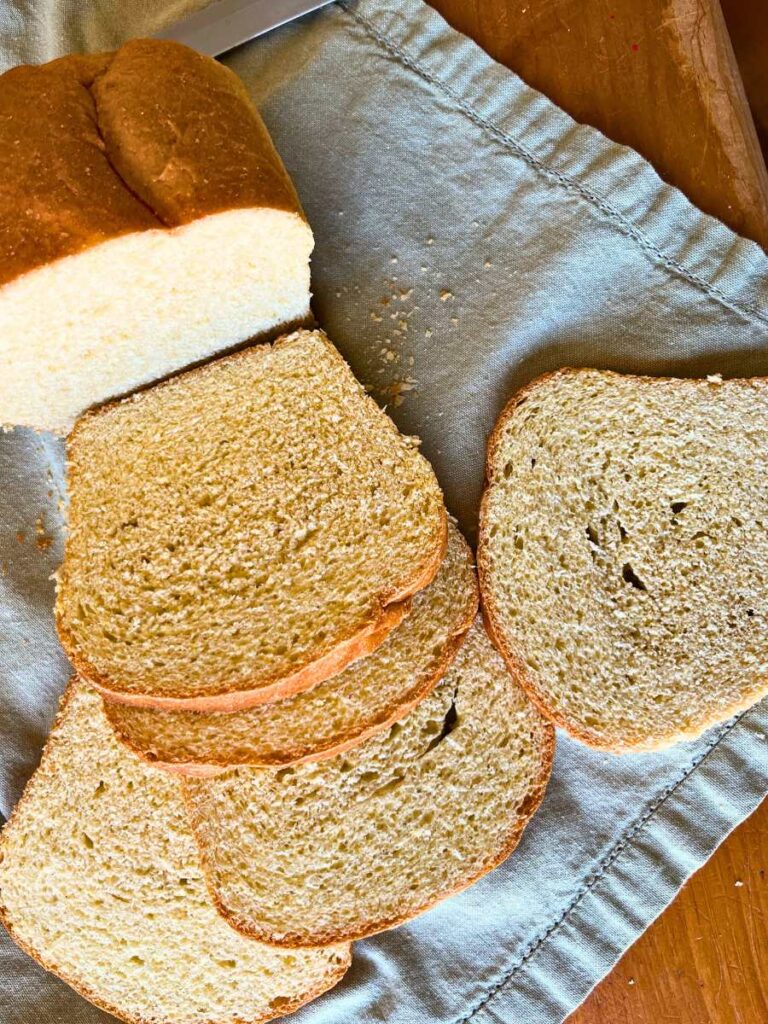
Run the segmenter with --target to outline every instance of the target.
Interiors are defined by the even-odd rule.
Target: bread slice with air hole
[[[44,65],[15,67],[0,77],[0,408],[0,425],[23,425],[65,432],[84,409],[132,390],[255,337],[310,322],[309,258],[314,242],[294,188],[241,80],[220,63],[173,42],[138,38],[114,53],[68,56]]]
[[[115,701],[178,710],[233,711],[305,691],[376,648],[408,612],[410,597],[432,581],[446,551],[447,517],[437,480],[414,439],[404,437],[354,378],[345,361],[321,332],[304,331],[224,358],[80,418],[68,441],[69,530],[58,580],[57,619],[60,638],[77,671]]]
[[[210,903],[177,781],[152,769],[118,743],[104,717],[100,696],[80,681],[72,681],[40,765],[0,838],[0,916],[17,944],[97,1006],[132,1024],[255,1024],[290,1012],[340,981],[351,959],[348,945],[290,954],[240,936],[220,916]]]
[[[212,894],[222,912],[238,930],[270,943],[286,946],[311,946],[366,936],[401,923],[465,887],[500,863],[512,850],[541,799],[550,772],[554,743],[554,731],[510,676],[478,620],[470,630],[454,662],[439,685],[408,717],[363,745],[328,761],[277,770],[236,768],[210,779],[184,779],[183,786]]]
[[[651,750],[694,737],[768,694],[768,384],[765,380],[655,379],[591,370],[563,370],[535,381],[508,404],[489,441],[486,489],[482,503],[478,560],[485,613],[497,645],[539,706],[557,723],[588,744],[612,751]]]
[[[337,676],[291,698],[232,713],[169,712],[105,702],[106,716],[120,739],[141,756],[160,767],[183,774],[203,776],[218,773],[233,764],[280,766],[331,757],[390,727],[426,697],[445,672],[458,651],[477,611],[478,591],[472,554],[456,525],[449,522],[448,549],[435,579],[414,597],[411,612],[373,653],[355,662]]]

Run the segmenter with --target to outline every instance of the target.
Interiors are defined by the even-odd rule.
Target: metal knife
[[[208,56],[217,56],[247,41],[329,4],[334,0],[217,0],[201,10],[157,33],[154,38],[173,40],[187,45]]]

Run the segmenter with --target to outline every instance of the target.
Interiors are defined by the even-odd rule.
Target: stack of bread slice
[[[92,1001],[135,1024],[254,1024],[290,1011],[336,983],[349,963],[349,941],[407,920],[491,869],[511,851],[543,795],[553,758],[554,730],[507,671],[477,616],[479,593],[471,551],[447,512],[431,466],[364,390],[325,334],[309,328],[274,336],[308,319],[311,235],[286,172],[240,83],[224,68],[174,44],[135,40],[116,54],[71,58],[38,68],[19,68],[0,79],[0,160],[24,123],[25,112],[42,94],[46,112],[7,173],[35,198],[26,210],[2,206],[5,279],[0,291],[0,423],[68,430],[68,535],[57,583],[56,625],[75,672],[40,767],[0,840],[0,915],[21,946]],[[29,319],[51,288],[62,300],[41,319]]]

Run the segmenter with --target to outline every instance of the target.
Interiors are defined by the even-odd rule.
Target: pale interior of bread
[[[244,938],[227,925],[210,903],[177,782],[147,766],[114,739],[95,693],[77,683],[43,760],[0,844],[0,909],[14,936],[49,969],[62,976],[81,993],[128,1020],[166,1024],[244,1024],[276,1017],[337,982],[349,960],[346,946],[289,953]]]
[[[409,716],[361,746],[328,761],[277,770],[235,768],[210,780],[189,779],[183,782],[211,883],[226,913],[238,928],[272,941],[298,945],[369,934],[407,918],[466,885],[498,862],[513,846],[518,832],[537,804],[548,772],[550,729],[522,691],[515,686],[479,622],[474,625],[442,683]]]
[[[491,481],[484,505],[480,553],[485,598],[499,639],[523,666],[533,688],[558,721],[589,743],[616,750],[653,748],[696,735],[768,693],[768,389],[762,382],[656,381],[590,371],[578,371],[545,378],[506,420],[492,458]]]
[[[327,756],[333,749],[384,728],[410,710],[411,702],[424,697],[447,667],[477,609],[477,587],[471,552],[456,526],[450,523],[446,556],[433,582],[414,597],[411,612],[375,651],[332,678],[294,697],[233,713],[169,712],[114,703],[106,704],[107,717],[119,736],[146,758],[168,765],[283,765],[307,758]]]
[[[131,694],[183,698],[253,690],[291,676],[379,621],[383,605],[427,584],[437,570],[443,550],[446,518],[441,493],[430,465],[366,394],[324,334],[304,331],[270,346],[257,346],[194,371],[81,420],[69,442],[69,535],[58,587],[59,623],[65,646],[94,681],[109,680],[109,689]]]
[[[205,217],[181,227],[128,233],[53,262],[8,283],[0,292],[0,424],[66,431],[85,408],[125,393],[272,329],[306,320],[309,315],[309,258],[313,243],[310,227],[296,213],[267,208],[230,210]]]

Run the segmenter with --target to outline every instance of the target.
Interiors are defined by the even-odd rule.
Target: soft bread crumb
[[[69,532],[58,583],[57,616],[63,645],[80,671],[117,699],[191,701],[195,710],[233,710],[309,688],[375,647],[408,611],[403,601],[433,579],[444,552],[447,514],[432,468],[357,383],[347,365],[322,333],[305,331],[215,362],[80,419],[68,442]]]
[[[695,736],[768,694],[768,387],[764,380],[655,380],[589,370],[564,371],[540,379],[515,398],[501,416],[489,445],[488,486],[482,505],[478,560],[485,607],[496,641],[541,706],[564,728],[592,745],[615,751],[653,749]]]
[[[466,886],[507,857],[542,796],[550,770],[554,739],[551,728],[512,680],[478,620],[470,630],[459,654],[439,686],[406,718],[381,735],[332,760],[277,771],[237,768],[209,780],[185,780],[184,786],[210,882],[225,914],[237,928],[268,941],[288,945],[312,945],[343,937],[360,937],[400,923]]]
[[[178,784],[167,776],[144,765],[115,740],[103,715],[101,698],[81,683],[71,685],[42,762],[0,839],[0,914],[18,944],[88,999],[126,1021],[147,1024],[257,1024],[293,1010],[339,981],[349,963],[349,948],[342,946],[288,954],[241,937],[219,917],[208,897]]]

